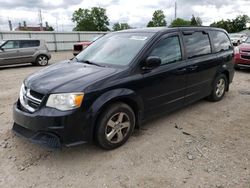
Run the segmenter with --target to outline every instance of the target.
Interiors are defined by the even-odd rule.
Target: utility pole
[[[56,30],[58,33],[58,18],[56,16]]]
[[[175,0],[175,19],[177,19],[177,2]]]
[[[38,13],[39,23],[40,27],[40,31],[43,31],[43,27],[42,14],[41,9],[39,9]]]
[[[11,20],[8,20],[9,28],[11,32],[13,28],[12,29],[12,24]]]

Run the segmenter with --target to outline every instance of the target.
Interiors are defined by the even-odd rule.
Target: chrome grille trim
[[[26,86],[22,85],[20,92],[20,94],[19,99],[22,106],[30,112],[32,112],[32,113],[36,111],[40,105],[42,101],[42,99],[38,99],[31,95],[30,91],[31,90],[24,87]],[[32,107],[29,103],[33,103],[35,105],[33,106],[37,106],[37,108]]]

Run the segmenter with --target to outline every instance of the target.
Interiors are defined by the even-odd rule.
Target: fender
[[[93,136],[96,120],[97,122],[98,117],[102,111],[105,107],[113,102],[118,101],[129,101],[136,105],[137,110],[136,119],[137,125],[140,126],[142,118],[143,118],[143,113],[144,109],[143,102],[142,98],[136,94],[133,90],[125,88],[118,88],[120,89],[116,89],[108,91],[109,92],[104,93],[96,99],[90,108],[88,112],[89,116],[90,114],[91,124],[91,132]]]
[[[228,68],[229,65],[228,64],[224,64],[221,66],[220,67],[217,71],[213,80],[212,84],[214,84],[216,77],[220,75],[221,74],[225,74],[228,80],[228,85],[226,89],[228,92],[229,88],[229,83],[231,83],[232,79],[231,73],[229,71],[231,68],[231,66],[229,70]]]

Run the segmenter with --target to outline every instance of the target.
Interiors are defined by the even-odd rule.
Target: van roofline
[[[189,29],[200,30],[204,29],[207,30],[214,30],[226,32],[226,30],[219,28],[207,26],[181,26],[177,27],[155,27],[141,28],[131,29],[123,30],[115,32],[116,33],[137,33],[135,32],[142,33],[156,33],[170,31],[177,31]]]

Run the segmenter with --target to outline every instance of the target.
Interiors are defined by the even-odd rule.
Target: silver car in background
[[[0,66],[3,65],[21,64],[24,63],[31,63],[34,65],[42,66],[46,66],[51,56],[44,40],[32,39],[20,39],[16,40],[7,40],[0,44]]]
[[[247,35],[246,34],[236,33],[233,33],[229,34],[230,39],[233,44],[234,45],[238,46],[239,45],[244,42],[245,42],[246,38],[247,40]]]

